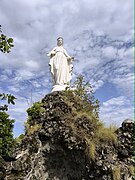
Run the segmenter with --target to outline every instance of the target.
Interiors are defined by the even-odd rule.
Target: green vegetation
[[[71,113],[65,113],[64,116],[65,126],[67,126],[71,131],[73,137],[77,137],[82,140],[86,144],[86,148],[85,152],[88,157],[92,160],[94,161],[95,160],[96,150],[96,146],[100,144],[101,143],[110,143],[117,144],[117,140],[116,136],[114,132],[116,130],[114,126],[110,126],[109,128],[105,127],[103,123],[99,120],[99,102],[94,96],[93,90],[90,84],[89,83],[85,83],[83,76],[79,76],[76,80],[72,88],[70,89],[68,88],[61,94],[67,108],[71,109]],[[43,116],[45,110],[43,107],[43,102],[35,102],[32,107],[27,110],[28,115],[28,119],[25,125],[26,132],[30,135],[37,131],[41,128],[41,126],[37,124],[39,119]],[[56,107],[53,116],[57,118],[57,111],[59,115],[60,113],[61,107]]]
[[[14,100],[17,99],[12,95],[10,94],[0,93],[0,100],[7,100],[7,103],[9,104],[13,104],[14,105],[15,104]],[[0,111],[7,111],[8,109],[8,105],[7,104],[3,104],[5,105],[0,106]]]
[[[21,134],[19,137],[15,138],[15,143],[19,144],[18,143],[20,144],[21,143],[23,138],[24,138],[24,134]]]
[[[0,26],[0,34],[1,32],[0,37],[0,51],[4,53],[9,53],[10,52],[12,47],[14,47],[13,43],[13,39],[11,38],[7,38],[6,35],[2,34],[1,25]]]
[[[117,138],[115,134],[116,128],[115,126],[111,125],[109,127],[105,127],[103,124],[98,130],[96,133],[96,135],[97,139],[98,139],[102,142],[108,142],[106,143],[113,142],[115,144],[117,144]]]
[[[13,125],[14,121],[13,119],[9,119],[9,115],[5,112],[0,112],[0,156],[2,156],[5,160],[9,158],[7,157],[10,157],[12,153],[12,149],[14,145],[13,132]]]
[[[11,38],[7,38],[6,35],[2,34],[1,25],[0,26],[0,51],[4,53],[9,53],[11,49],[14,45],[13,44],[13,39]],[[7,100],[8,102],[8,104],[15,104],[14,101],[16,98],[12,95],[10,94],[0,93],[0,100]],[[8,110],[8,105],[6,104],[2,106],[0,106],[0,110],[3,111]]]
[[[26,130],[27,131],[27,135],[31,135],[33,134],[36,132],[41,128],[41,125],[38,124],[36,124],[32,126],[29,126],[28,124],[25,124]],[[28,126],[27,126],[28,125]]]
[[[117,144],[117,138],[114,132],[116,130],[115,126],[109,125],[111,126],[107,128],[99,119],[99,102],[94,96],[93,90],[90,84],[85,82],[84,78],[81,74],[80,76],[78,76],[72,88],[71,89],[67,89],[64,93],[66,102],[72,109],[72,114],[68,115],[70,117],[66,117],[67,124],[71,127],[74,136],[78,136],[85,141],[86,145],[86,153],[88,157],[94,161],[95,159],[96,150],[96,146],[100,143],[112,143]]]
[[[28,117],[27,122],[25,122],[25,129],[28,135],[30,135],[34,134],[34,132],[38,131],[41,127],[41,125],[37,124],[37,120],[41,117],[41,114],[45,111],[43,107],[42,109],[42,103],[40,102],[35,102],[32,107],[27,109]]]
[[[93,90],[91,85],[87,82],[85,82],[85,80],[83,76],[81,75],[79,75],[76,79],[72,87],[73,88],[67,88],[67,90],[65,92],[65,97],[67,97],[67,100],[71,102],[75,107],[79,111],[85,112],[93,114],[97,118],[99,118],[99,103],[98,99],[95,99]]]
[[[8,110],[8,104],[15,104],[14,100],[17,99],[12,95],[10,94],[0,93],[0,100],[3,101],[1,100],[7,101],[7,103],[3,105],[0,106],[0,156],[6,160],[11,156],[13,147],[14,146],[13,131],[13,125],[14,121],[13,119],[9,119],[9,115],[5,112],[3,112]],[[1,24],[0,27],[0,51],[4,53],[9,53],[11,49],[14,45],[13,44],[13,39],[11,38],[7,38],[3,33],[2,35]]]
[[[86,154],[89,158],[90,159],[93,161],[95,161],[96,148],[95,143],[96,142],[94,142],[86,137],[85,136],[85,141],[87,146],[86,147],[86,151],[85,152]]]
[[[27,109],[28,117],[27,123],[31,125],[35,124],[37,122],[37,118],[38,120],[41,116],[41,112],[45,110],[42,108],[42,103],[41,102],[37,102],[35,103],[34,103],[32,107]]]
[[[111,126],[107,128],[108,127],[105,127],[103,123],[98,120],[94,115],[87,113],[83,113],[79,112],[75,113],[74,111],[74,118],[71,114],[66,117],[65,119],[66,119],[65,123],[71,128],[73,135],[73,136],[78,137],[84,141],[86,145],[86,150],[85,152],[88,157],[92,160],[94,161],[95,160],[96,150],[96,146],[102,144],[100,143],[115,144],[117,145],[117,138],[114,132],[116,131],[115,127]]]

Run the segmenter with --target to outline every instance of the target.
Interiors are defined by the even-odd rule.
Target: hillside
[[[0,162],[0,178],[4,180],[130,180],[134,179],[134,163],[133,140],[134,124],[132,120],[128,119],[123,122],[121,127],[116,130],[114,127],[106,128],[96,115],[91,111],[86,111],[83,103],[76,98],[73,93],[68,94],[68,95],[62,92],[54,92],[45,96],[40,102],[36,103],[32,107],[28,109],[28,119],[25,125],[25,134],[21,142],[18,142],[14,151],[14,158],[6,162],[1,157]]]

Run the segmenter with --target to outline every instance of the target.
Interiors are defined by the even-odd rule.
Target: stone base
[[[66,89],[67,85],[54,85],[51,92],[58,91],[62,91]]]

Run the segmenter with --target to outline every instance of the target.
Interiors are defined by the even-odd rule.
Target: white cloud
[[[104,81],[100,80],[96,81],[93,79],[90,80],[90,84],[91,84],[94,91],[95,93],[96,90],[100,88],[104,85]]]
[[[114,84],[119,91],[124,93],[124,95],[125,95],[132,100],[133,100],[134,88],[134,75],[133,73],[129,73],[127,74],[126,74],[122,76],[123,75],[118,76],[113,79],[111,79],[111,82],[114,83]]]
[[[103,48],[103,54],[104,58],[115,59],[116,57],[117,49],[111,46],[109,47],[107,47]]]
[[[25,63],[26,67],[31,69],[35,69],[33,70],[38,69],[39,70],[38,66],[39,68],[39,66],[37,62],[30,60],[26,62]]]
[[[134,60],[133,62],[134,56],[134,47],[130,47],[132,48],[124,49],[125,48],[118,50],[118,55],[120,59],[122,59],[123,64],[127,65],[129,68],[133,68],[134,66]]]
[[[130,102],[123,96],[119,96],[121,97],[113,98],[105,102],[103,102],[103,107],[114,106],[121,106]],[[108,107],[106,110],[108,111]]]
[[[6,81],[8,78],[6,75],[0,75],[0,81]]]
[[[26,70],[25,69],[21,69],[16,72],[16,74],[17,72],[15,80],[20,80],[20,79],[24,80],[28,80],[32,78],[33,76],[34,78],[34,73]]]
[[[15,93],[19,92],[21,90],[17,87],[12,86],[8,86],[9,91],[13,91]]]
[[[100,110],[100,118],[108,125],[112,123],[118,126],[120,126],[122,122],[123,121],[127,118],[131,118],[132,119],[134,118],[133,113],[134,112],[133,103],[132,105],[129,99],[128,99],[124,96],[118,96],[120,97],[109,99],[108,101],[104,102],[103,103]]]
[[[11,115],[9,116],[19,122],[23,122],[25,121],[27,116],[26,109],[28,109],[28,107],[29,107],[26,99],[21,97],[22,96],[16,96],[17,99],[15,101],[15,105],[11,105],[13,104],[9,105],[8,115],[9,114]]]
[[[7,0],[1,0],[0,13],[0,20],[3,31],[8,37],[13,37],[15,46],[12,50],[10,54],[0,54],[0,75],[1,91],[6,92],[14,92],[15,95],[28,98],[32,88],[35,101],[50,91],[52,84],[48,64],[49,60],[46,55],[56,44],[56,40],[58,36],[64,36],[64,46],[67,50],[69,54],[75,56],[73,75],[74,76],[81,73],[86,76],[86,81],[90,81],[93,86],[95,91],[100,89],[107,82],[112,83],[118,91],[119,95],[122,97],[128,98],[132,103],[133,89],[133,70],[134,66],[133,57],[134,55],[133,40],[134,31],[133,26],[133,0],[115,0],[111,1],[107,0],[73,0],[65,1],[61,0],[57,2],[56,0],[33,0],[32,2],[27,0],[12,0],[12,4]],[[26,107],[20,104],[24,102],[21,100],[16,108],[21,113],[21,108],[25,111]],[[105,103],[112,103],[112,107],[116,107],[111,100],[111,101]],[[120,103],[120,99],[116,99],[116,102]],[[124,104],[129,102],[123,99]],[[106,111],[104,104],[102,109]],[[123,118],[125,116],[123,107]],[[120,110],[116,109],[118,114]],[[19,113],[15,116],[19,117]]]

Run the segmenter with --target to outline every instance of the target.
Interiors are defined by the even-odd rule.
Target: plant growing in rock
[[[89,84],[91,83],[85,82],[85,81],[84,77],[81,75],[79,75],[76,79],[71,89],[69,88],[68,87],[66,92],[65,90],[65,96],[66,94],[67,98],[71,99],[71,103],[73,99],[74,100],[76,104],[79,111],[81,110],[81,111],[94,114],[95,116],[95,117],[99,118],[99,103],[98,99],[95,99],[93,89],[91,85]]]
[[[117,128],[112,125],[108,126],[110,127],[105,127],[105,125],[102,125],[98,130],[96,133],[96,138],[100,140],[100,142],[105,142],[109,143],[110,142],[114,142],[114,144],[117,144],[117,138],[115,134],[116,129]]]
[[[27,123],[31,124],[31,123],[35,122],[33,121],[39,118],[40,118],[40,114],[41,104],[40,102],[37,102],[33,104],[33,106],[27,109],[28,117]]]
[[[121,168],[119,164],[118,166],[114,166],[112,170],[112,172],[113,180],[121,180]]]
[[[71,89],[67,88],[67,89],[64,93],[66,102],[72,109],[72,114],[69,114],[67,120],[68,120],[67,124],[72,127],[71,128],[74,135],[75,136],[77,136],[81,138],[85,141],[86,145],[86,151],[85,151],[88,157],[94,161],[95,159],[96,150],[96,146],[100,143],[112,143],[117,144],[117,138],[115,134],[115,130],[117,130],[112,126],[111,125],[108,129],[99,119],[99,100],[95,99],[92,87],[88,82],[85,82],[84,78],[81,74],[80,76],[78,76],[74,83],[72,88]],[[73,114],[74,118],[71,118]]]
[[[31,135],[40,130],[41,126],[40,124],[35,124],[32,126],[28,126],[26,124],[25,128],[27,126],[26,131],[27,129],[27,135]]]
[[[16,144],[20,144],[21,143],[23,138],[24,138],[24,134],[19,135],[16,139],[15,137],[15,142]]]
[[[128,168],[130,175],[133,176],[135,175],[135,167],[132,165],[131,164]]]
[[[67,148],[71,149],[76,148],[80,146],[85,149],[85,153],[88,158],[94,161],[95,160],[96,150],[97,145],[103,142],[106,143],[116,143],[116,137],[114,134],[113,128],[106,128],[103,123],[99,119],[99,101],[95,99],[92,88],[89,84],[85,82],[83,76],[79,76],[74,84],[74,89],[68,89],[62,92],[54,92],[45,96],[45,98],[40,102],[34,103],[32,107],[27,110],[28,115],[28,119],[25,124],[26,134],[31,135],[41,130],[41,135],[44,131],[50,137],[54,135],[54,139],[60,140],[65,142]],[[79,141],[86,145],[76,145]],[[66,131],[71,133],[65,134]]]

